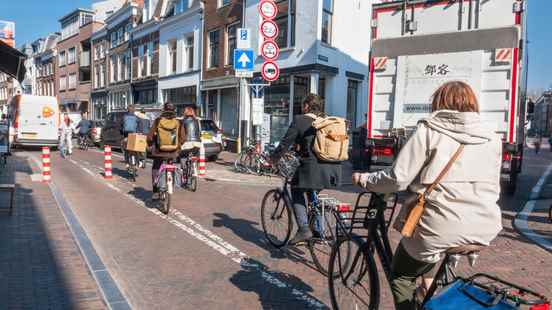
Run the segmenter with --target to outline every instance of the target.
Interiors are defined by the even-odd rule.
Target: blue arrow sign
[[[234,68],[235,70],[246,71],[253,71],[255,57],[254,59],[254,53],[252,49],[235,49],[234,52]]]

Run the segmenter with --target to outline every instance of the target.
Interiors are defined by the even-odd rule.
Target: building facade
[[[535,101],[534,107],[530,130],[532,135],[539,136],[547,136],[545,137],[551,136],[552,132],[552,91],[546,91]]]
[[[108,99],[107,112],[125,110],[129,104],[132,104],[131,79],[131,33],[133,29],[138,23],[140,18],[143,5],[143,1],[128,1],[122,8],[115,12],[106,19],[106,27],[108,42],[107,57],[107,82],[106,87]]]
[[[190,104],[201,106],[201,97],[200,88],[203,38],[203,3],[198,0],[187,1],[183,0],[168,1],[167,9],[164,15],[164,19],[160,25],[160,44],[159,89],[158,97],[164,102],[172,102],[180,111],[184,105]]]
[[[236,29],[242,26],[243,8],[243,0],[213,0],[204,2],[204,9],[202,78],[200,88],[203,97],[205,116],[214,120],[223,131],[230,145],[237,141],[240,134],[239,116],[239,96],[240,80],[234,76],[233,63],[233,52],[236,46]]]
[[[10,98],[13,96],[14,90],[13,78],[10,76],[4,73],[0,72],[0,115],[4,115],[7,114],[7,109],[8,109],[7,105]]]
[[[91,82],[91,48],[90,39],[93,33],[102,27],[102,23],[98,21],[94,20],[94,11],[85,9],[78,9],[62,17],[59,21],[61,25],[61,38],[57,45],[57,58],[58,68],[56,75],[57,88],[59,92],[59,102],[62,111],[75,112],[79,112],[83,113],[89,111],[90,94],[92,89]]]
[[[301,113],[301,102],[308,93],[318,94],[325,100],[325,113],[347,118],[354,129],[364,123],[367,106],[367,78],[370,44],[371,1],[355,1],[313,0],[309,1],[286,0],[277,2],[280,11],[274,20],[279,27],[279,34],[276,40],[281,50],[279,58],[276,62],[280,68],[280,78],[264,90],[264,103],[265,113],[270,115],[269,133],[271,142],[279,141],[283,136],[294,115]],[[257,30],[261,19],[257,7],[260,0],[246,0],[245,27],[252,29],[252,47],[257,55],[255,70],[258,77],[263,61],[259,51],[263,40]]]
[[[34,56],[34,61],[36,68],[36,90],[35,94],[43,96],[56,96],[57,98],[58,92],[56,86],[55,72],[57,68],[57,50],[56,52],[57,43],[60,38],[60,33],[55,33],[46,37],[43,47],[39,53]]]
[[[107,35],[107,30],[105,26],[103,28],[93,34],[91,38],[92,56],[92,79],[91,102],[92,102],[91,115],[92,119],[99,120],[104,119],[107,114],[108,106],[107,79],[108,81],[107,70],[107,53],[109,46],[109,41]]]

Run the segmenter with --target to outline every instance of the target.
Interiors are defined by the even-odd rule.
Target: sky
[[[93,0],[0,0],[0,20],[7,20],[16,22],[16,43],[18,47],[23,43],[32,41],[51,32],[60,31],[58,19],[78,7],[89,8]],[[552,86],[552,32],[550,26],[550,12],[552,12],[552,0],[528,0],[529,60],[529,89],[544,89]]]

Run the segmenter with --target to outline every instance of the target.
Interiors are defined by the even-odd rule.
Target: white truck
[[[367,151],[372,166],[391,165],[402,144],[421,118],[428,116],[431,111],[431,96],[438,86],[448,81],[461,80],[472,86],[479,100],[482,118],[497,123],[496,131],[503,135],[504,144],[502,178],[505,192],[515,192],[517,176],[522,167],[526,102],[525,98],[527,59],[525,34],[526,1],[522,0],[406,0],[402,1],[386,1],[373,5],[372,26],[372,42],[369,73],[369,96],[367,120]]]
[[[16,95],[10,98],[8,112],[10,120],[10,142],[15,146],[48,146],[57,147],[59,138],[58,132],[60,121],[60,116],[58,103],[56,97],[46,96],[22,95]]]

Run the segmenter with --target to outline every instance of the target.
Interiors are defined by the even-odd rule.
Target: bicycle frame
[[[173,187],[174,179],[174,173],[176,169],[176,165],[175,167],[172,163],[169,163],[163,162],[159,170],[159,174],[156,180],[155,181],[156,184],[160,184],[158,183],[165,172],[167,192],[168,193],[172,195],[174,191],[174,185]]]

